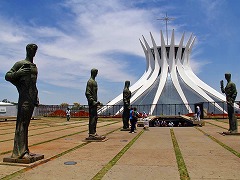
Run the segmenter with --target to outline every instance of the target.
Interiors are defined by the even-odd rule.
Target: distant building
[[[0,102],[0,117],[3,116],[17,116],[17,105],[12,104],[10,103]]]

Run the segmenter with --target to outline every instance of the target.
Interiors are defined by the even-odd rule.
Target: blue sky
[[[0,100],[7,99],[12,102],[17,102],[18,96],[16,88],[4,79],[5,73],[12,67],[15,62],[25,58],[25,46],[29,43],[36,43],[39,47],[34,61],[37,65],[39,71],[38,84],[40,104],[60,104],[65,102],[71,104],[75,102],[86,105],[85,91],[86,83],[90,76],[90,71],[93,67],[98,69],[99,73],[96,79],[98,83],[98,96],[100,101],[105,104],[114,98],[122,92],[125,80],[130,80],[132,84],[138,80],[144,72],[146,67],[144,53],[139,41],[144,36],[151,45],[149,32],[153,34],[157,44],[160,45],[160,29],[166,35],[164,22],[156,20],[165,16],[166,12],[176,19],[168,24],[169,35],[174,28],[177,41],[185,31],[187,40],[191,33],[197,37],[191,57],[191,66],[197,76],[206,83],[220,92],[220,80],[224,79],[225,72],[230,72],[239,92],[240,84],[239,60],[240,38],[239,34],[240,30],[239,12],[240,0],[130,0],[38,0],[0,0],[0,59],[1,63],[0,70]]]

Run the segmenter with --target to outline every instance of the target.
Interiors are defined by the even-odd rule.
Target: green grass
[[[173,144],[174,149],[177,162],[178,166],[179,173],[180,175],[180,179],[183,180],[190,180],[190,179],[185,163],[182,155],[176,138],[174,132],[172,128],[170,128],[170,131]]]
[[[33,168],[48,162],[60,157],[75,150],[80,148],[92,142],[86,142],[84,143],[83,143],[74,147],[63,152],[51,157],[52,158],[50,158],[43,160],[39,163],[37,163],[25,168],[13,173],[2,178],[1,180],[9,180],[27,171],[32,169]],[[121,128],[117,128],[117,129],[111,131],[105,134],[105,136],[119,130]],[[111,125],[109,124],[107,125],[103,125],[106,126]],[[113,123],[112,123],[110,124],[115,124]]]
[[[124,154],[134,143],[142,134],[144,131],[142,130],[139,134],[130,141],[118,154],[106,165],[91,179],[93,180],[97,180],[102,179],[105,174],[111,169]]]
[[[228,130],[227,129],[229,128],[225,128],[223,127],[210,122],[208,122],[204,121],[207,123],[220,128]]]
[[[28,146],[30,147],[46,143],[56,140],[72,136],[78,134],[85,132],[89,131],[88,130],[88,129],[81,131],[70,134],[69,134],[55,138],[48,140],[37,143],[30,145]],[[99,126],[98,127],[98,128],[108,126],[116,123],[118,122],[112,122],[110,123],[105,125]],[[8,151],[0,153],[0,155],[8,154],[9,153],[13,151],[11,150]]]
[[[239,158],[240,158],[240,153],[236,151],[230,147],[218,140],[212,136],[208,134],[199,128],[198,127],[194,127],[201,132],[212,140],[220,145],[224,148],[226,149]]]

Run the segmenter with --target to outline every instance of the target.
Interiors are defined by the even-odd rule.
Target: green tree
[[[70,105],[67,103],[61,103],[60,106],[64,107],[68,107]]]
[[[72,109],[77,110],[79,110],[81,105],[80,104],[80,103],[75,102],[74,104],[73,102],[73,106]]]

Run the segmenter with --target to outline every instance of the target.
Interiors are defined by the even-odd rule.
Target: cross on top
[[[167,12],[166,15],[166,16],[162,18],[156,19],[159,20],[165,21],[166,25],[166,30],[167,42],[167,46],[168,44],[168,33],[167,26],[168,22],[175,19],[176,18],[171,18],[167,16]]]

